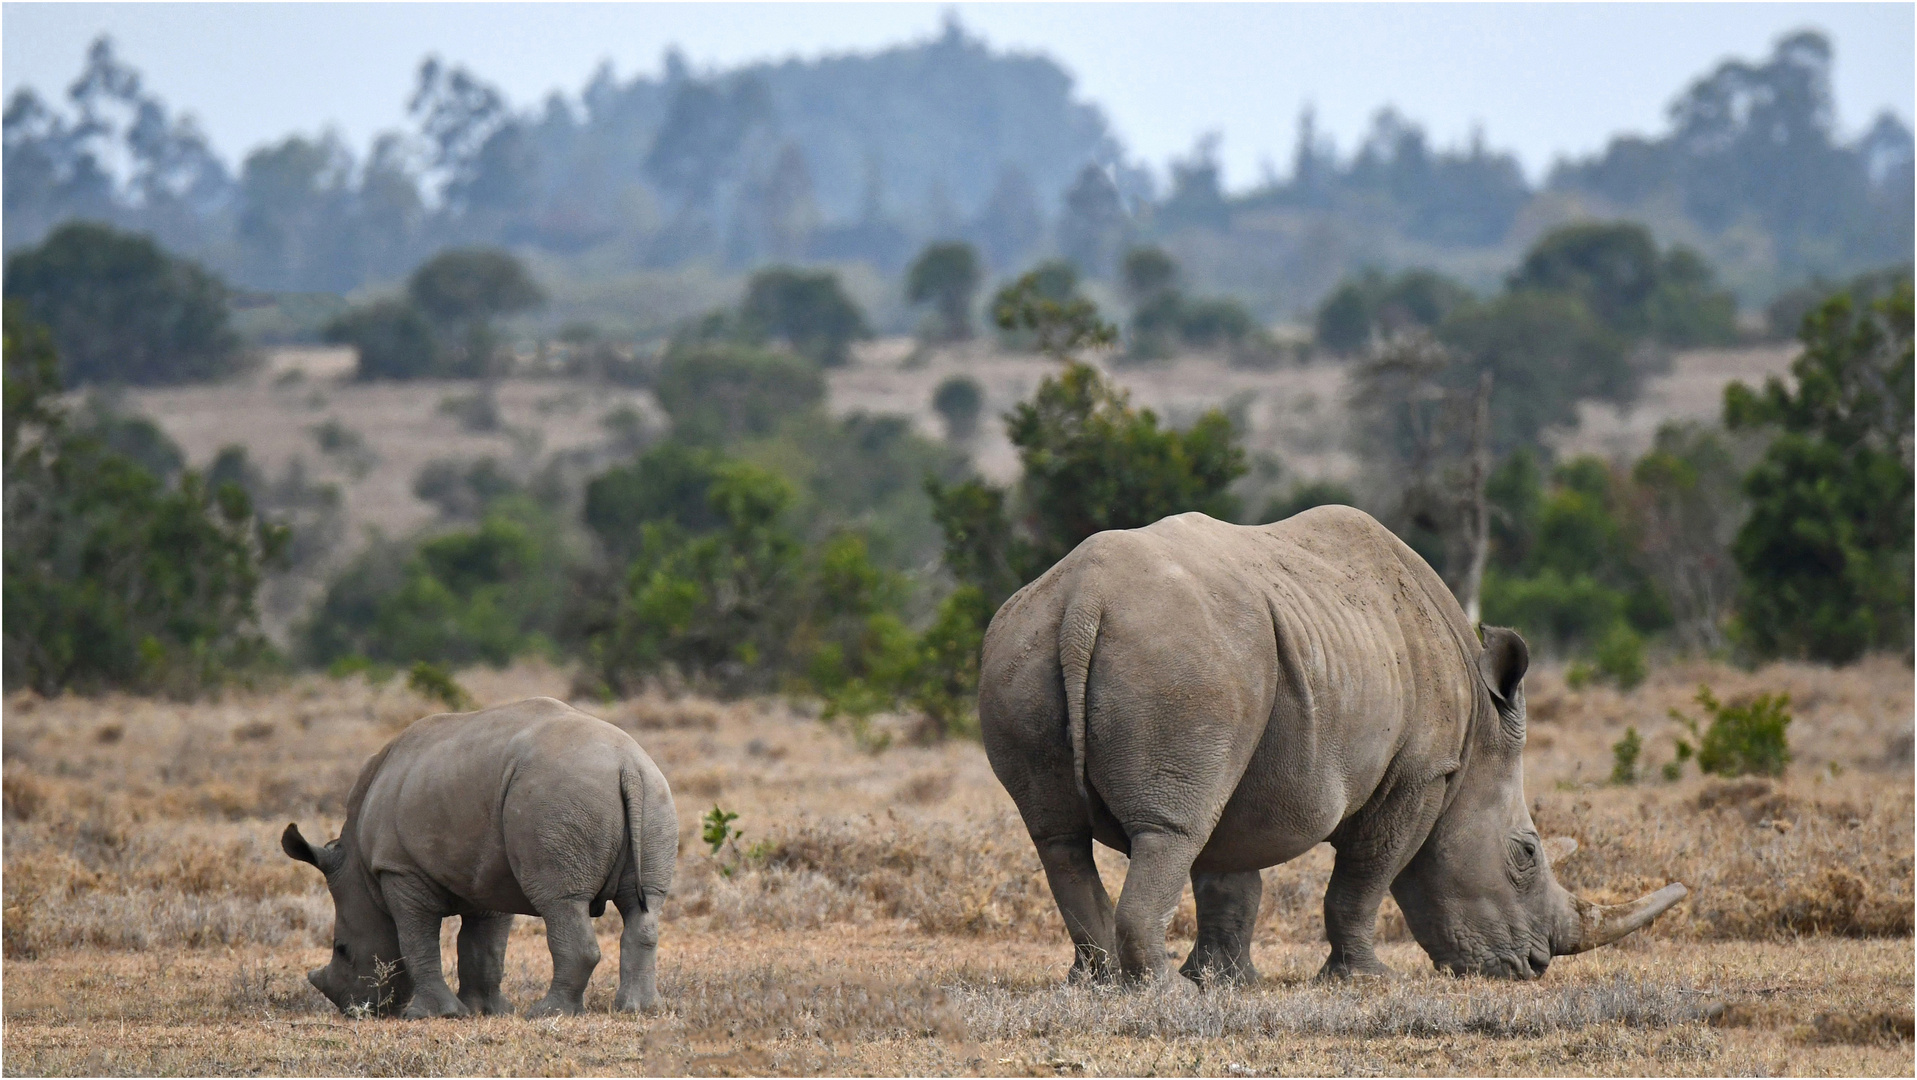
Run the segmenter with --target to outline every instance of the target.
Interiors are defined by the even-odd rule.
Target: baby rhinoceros
[[[667,782],[643,749],[626,732],[553,699],[536,698],[472,713],[431,715],[410,726],[365,764],[349,796],[340,838],[315,848],[290,824],[281,838],[286,853],[323,871],[337,912],[331,963],[309,974],[309,981],[339,1007],[419,1018],[508,1012],[500,990],[508,937],[514,913],[542,916],[555,970],[549,991],[528,1015],[577,1014],[600,955],[591,922],[611,900],[624,918],[616,1008],[648,1010],[657,1000],[655,967],[659,907],[676,870],[677,816]],[[441,973],[440,922],[453,914],[462,918],[457,947],[460,989],[456,996]]]

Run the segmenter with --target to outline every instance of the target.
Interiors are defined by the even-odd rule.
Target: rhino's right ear
[[[1519,699],[1522,680],[1528,669],[1528,647],[1516,632],[1503,627],[1483,626],[1483,646],[1477,661],[1477,668],[1481,679],[1502,713],[1513,709]]]
[[[289,823],[281,838],[282,847],[286,854],[293,859],[311,864],[329,876],[343,863],[343,857],[335,847],[330,846],[315,848],[303,836],[295,823]]]

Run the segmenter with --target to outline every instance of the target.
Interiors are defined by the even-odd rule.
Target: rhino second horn
[[[1573,900],[1580,919],[1580,939],[1568,952],[1572,955],[1610,944],[1648,924],[1688,894],[1688,888],[1680,883],[1673,883],[1627,904],[1603,905],[1590,903],[1574,896]]]

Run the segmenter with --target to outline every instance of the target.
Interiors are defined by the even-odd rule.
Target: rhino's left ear
[[[1528,647],[1516,632],[1503,627],[1483,626],[1483,646],[1477,661],[1478,674],[1498,707],[1501,716],[1510,716],[1515,713],[1520,700],[1522,680],[1528,669]]]
[[[329,876],[342,864],[343,858],[336,847],[331,845],[315,848],[303,837],[296,824],[289,823],[281,838],[283,851],[293,859],[311,864]]]

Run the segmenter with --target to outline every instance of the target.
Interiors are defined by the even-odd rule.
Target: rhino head
[[[1470,973],[1526,979],[1539,977],[1554,956],[1580,953],[1615,941],[1647,924],[1686,895],[1686,886],[1673,883],[1627,905],[1596,905],[1575,896],[1557,883],[1551,869],[1551,847],[1566,856],[1576,847],[1574,840],[1541,841],[1525,804],[1522,770],[1526,715],[1521,681],[1528,667],[1528,647],[1514,631],[1486,626],[1476,668],[1483,687],[1478,715],[1452,795],[1425,842],[1391,887],[1411,931],[1438,968],[1460,974]]]
[[[401,960],[395,922],[377,903],[359,860],[343,847],[340,838],[317,848],[304,839],[296,824],[289,824],[282,835],[282,849],[292,858],[316,866],[324,875],[335,906],[334,944],[329,964],[308,973],[309,982],[344,1012],[363,1011],[392,1016],[407,1004],[414,988]]]

